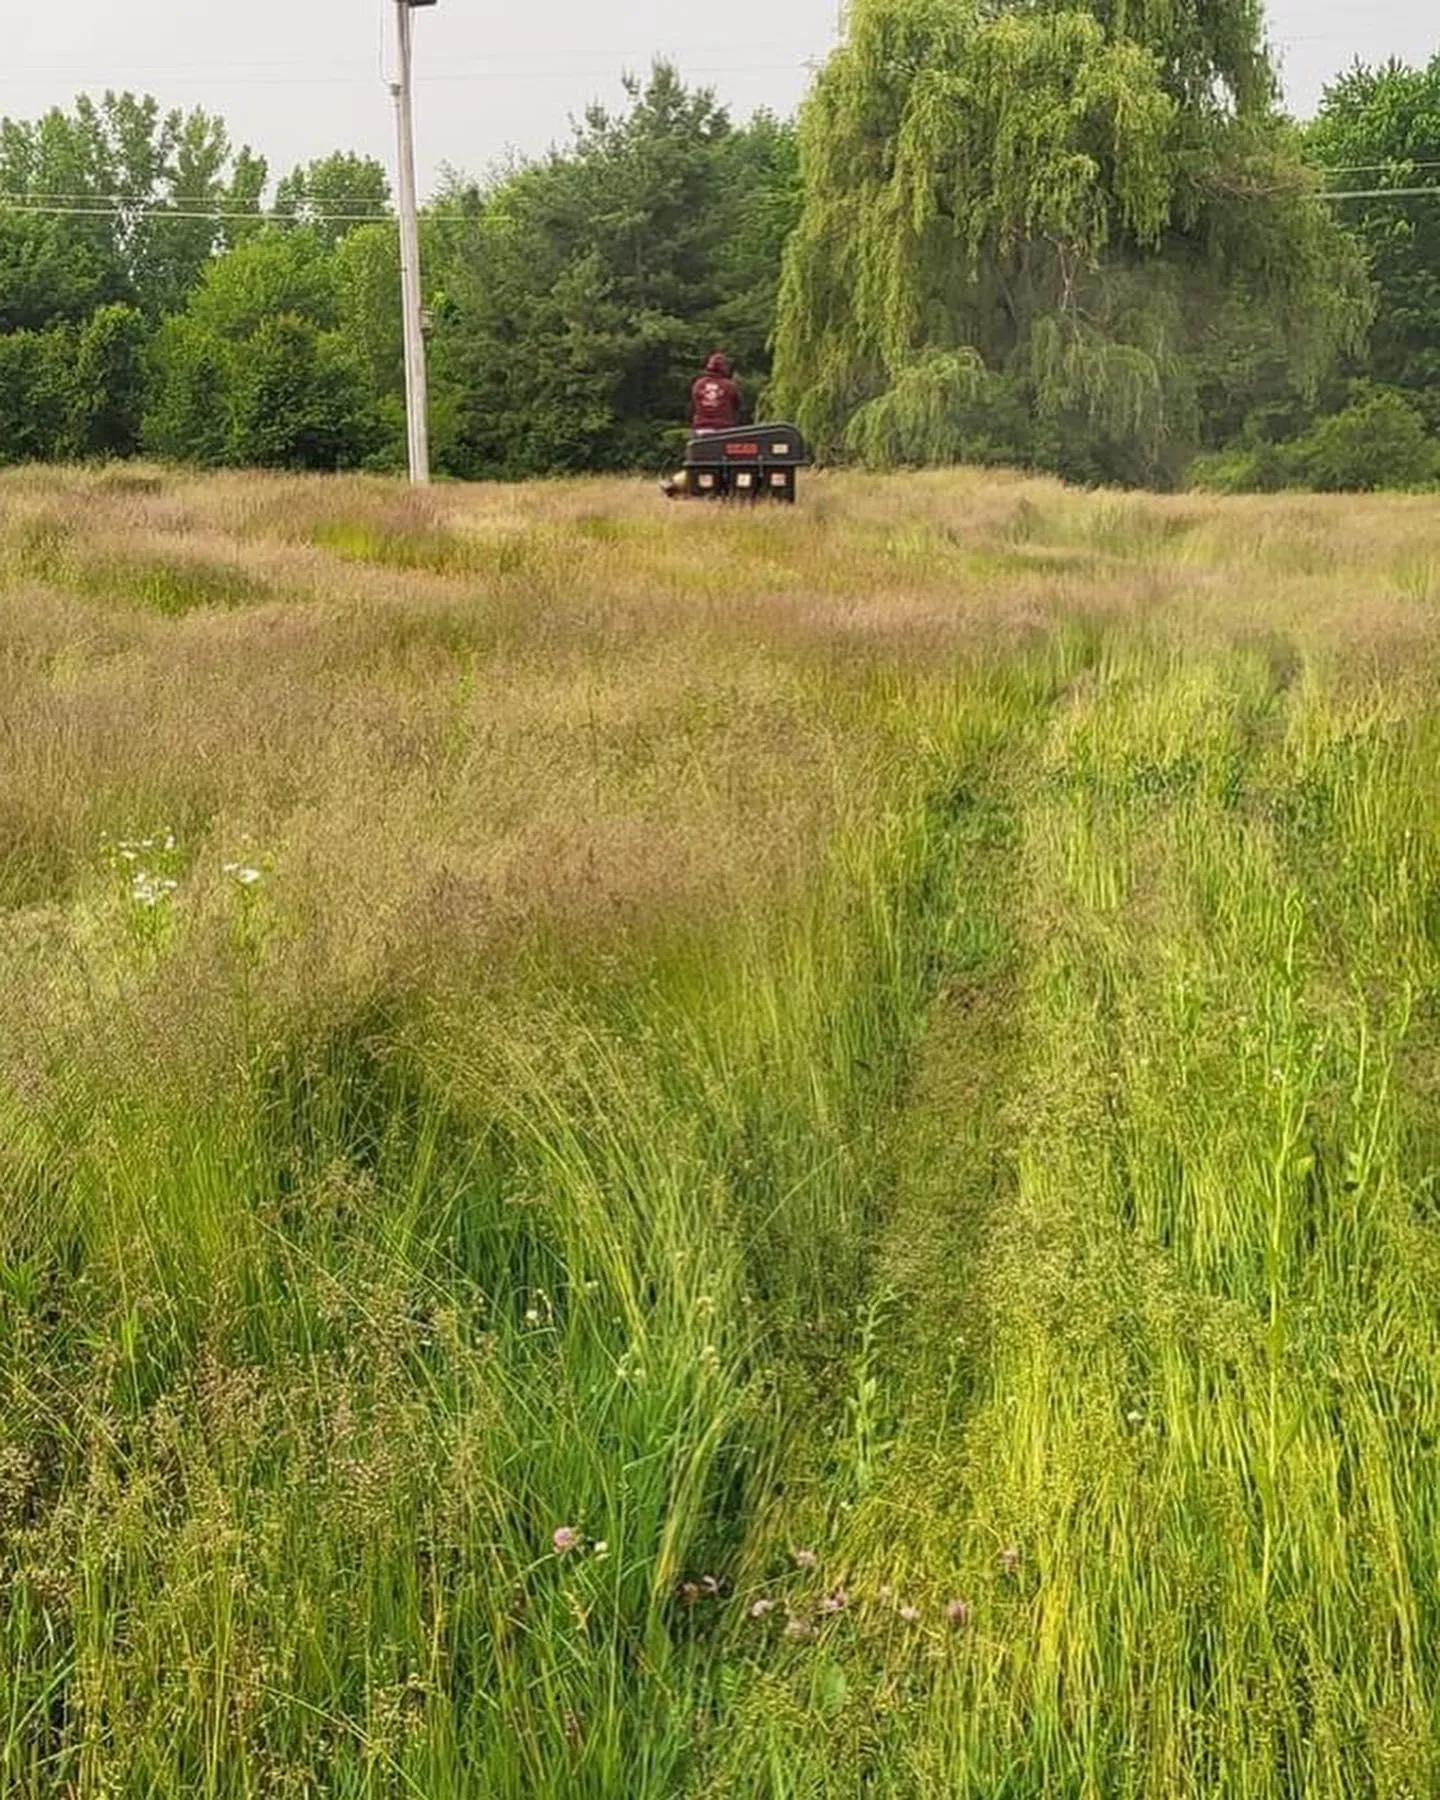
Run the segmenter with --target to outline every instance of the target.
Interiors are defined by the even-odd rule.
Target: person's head
[[[707,373],[728,377],[731,371],[728,359],[723,353],[717,351],[711,354],[706,361],[705,368]]]

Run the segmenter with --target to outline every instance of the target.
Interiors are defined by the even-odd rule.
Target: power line
[[[0,205],[17,210],[68,210],[72,207],[122,210],[151,209],[181,216],[175,208],[200,208],[209,213],[234,207],[238,216],[303,222],[320,219],[329,222],[348,219],[369,222],[391,218],[393,213],[375,210],[369,201],[337,202],[317,213],[307,201],[288,211],[277,207],[257,210],[242,203],[211,195],[166,195],[160,198],[116,192],[74,191],[44,189],[0,190]],[[1440,170],[1440,161],[1394,159],[1386,162],[1335,165],[1305,164],[1312,173],[1324,176],[1361,173],[1386,169],[1403,169],[1407,175],[1417,171]],[[1381,195],[1412,195],[1440,190],[1440,184],[1401,188],[1381,188],[1347,191],[1325,191],[1328,198],[1354,198]]]
[[[1300,43],[1314,44],[1347,43],[1353,42],[1353,34],[1346,32],[1296,33],[1288,33],[1278,34],[1270,40],[1272,44],[1281,46]]]
[[[394,213],[322,213],[307,210],[304,214],[239,208],[180,209],[157,203],[114,204],[91,206],[45,204],[27,202],[12,203],[0,200],[0,213],[62,217],[120,218],[128,212],[145,218],[221,222],[285,223],[300,226],[315,223],[395,223]]]
[[[1407,173],[1418,170],[1431,170],[1440,169],[1440,160],[1412,160],[1403,156],[1373,163],[1338,165],[1307,165],[1324,174],[1344,174],[1367,173],[1375,170],[1404,169]]]
[[[1337,201],[1380,198],[1393,199],[1424,197],[1440,198],[1440,182],[1427,186],[1396,188],[1375,188],[1348,190],[1317,190],[1314,197],[1318,199]]]
[[[152,200],[120,195],[17,194],[0,191],[0,212],[59,217],[142,217],[196,221],[278,223],[297,225],[347,223],[395,223],[394,211],[360,210],[344,204],[318,209],[308,204],[292,210],[248,206],[239,202],[218,201],[211,203],[203,197]],[[1337,201],[1376,198],[1393,199],[1440,196],[1440,181],[1430,185],[1349,189],[1316,189],[1313,198]]]
[[[376,79],[373,69],[369,73],[308,75],[276,73],[245,76],[230,71],[202,70],[158,70],[150,68],[143,79],[151,84],[200,79],[221,87],[351,87],[372,85]],[[431,86],[478,82],[547,81],[609,79],[609,69],[625,69],[625,59],[609,58],[603,67],[597,63],[588,67],[556,67],[535,69],[494,67],[454,68],[416,76],[416,85]],[[783,62],[763,63],[687,64],[680,68],[685,77],[709,77],[772,73],[793,73],[809,66],[803,58]],[[0,76],[0,88],[28,88],[52,78],[41,73],[17,77],[13,73]],[[104,85],[113,88],[113,78]]]
[[[108,208],[118,211],[140,209],[167,210],[188,207],[208,210],[234,208],[243,216],[256,216],[256,209],[241,202],[214,195],[168,195],[160,198],[119,193],[73,192],[40,189],[27,191],[0,191],[0,205],[47,207],[51,205]],[[364,217],[369,218],[393,216],[376,210],[373,202],[340,202],[325,209],[324,216],[328,218]],[[274,207],[261,210],[265,216],[300,221],[301,211]],[[303,203],[303,218],[313,218],[319,216],[308,203]],[[365,207],[365,212],[354,212],[351,207]]]
[[[595,68],[580,69],[489,70],[473,74],[462,72],[442,72],[429,74],[423,78],[423,85],[439,85],[480,80],[496,81],[572,79],[594,79],[598,75]],[[686,77],[795,72],[809,67],[805,58],[772,63],[747,63],[682,66],[679,72]],[[622,59],[619,66],[623,72],[626,66]]]
[[[573,60],[587,60],[608,65],[637,58],[666,62],[689,57],[722,55],[736,47],[733,36],[722,40],[676,44],[637,43],[574,52]],[[165,64],[145,63],[146,71],[164,74],[207,74],[237,72],[241,77],[289,71],[289,61],[255,61],[220,64],[198,60]],[[553,45],[489,51],[477,56],[451,59],[453,68],[463,69],[545,59],[553,54]],[[749,52],[789,52],[797,48],[794,39],[778,40],[747,40],[746,47]],[[74,66],[72,58],[59,61],[31,63],[22,73],[44,76],[65,72]],[[330,67],[339,71],[374,69],[369,58],[351,57],[330,58]]]
[[[394,212],[318,211],[308,208],[302,213],[220,206],[201,208],[175,207],[163,202],[127,202],[91,205],[41,203],[27,200],[13,201],[0,194],[0,213],[60,218],[133,219],[223,223],[285,224],[300,227],[331,224],[396,224]],[[1316,200],[1332,202],[1374,199],[1440,198],[1440,183],[1427,186],[1341,190],[1316,189],[1310,197]],[[450,225],[466,222],[451,215],[426,214],[426,222]]]

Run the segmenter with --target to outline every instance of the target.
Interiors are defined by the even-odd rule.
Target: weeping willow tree
[[[1294,384],[1311,386],[1366,326],[1368,294],[1359,255],[1320,204],[1277,103],[1256,0],[1100,0],[1088,7],[978,0],[854,0],[848,40],[821,71],[801,118],[805,205],[787,252],[776,330],[773,400],[828,455],[851,453],[879,463],[1013,458],[1087,477],[1156,482],[1171,474],[1200,434],[1206,389],[1259,336]]]

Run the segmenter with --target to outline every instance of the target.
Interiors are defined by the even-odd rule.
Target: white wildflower
[[[165,899],[177,889],[178,884],[175,880],[152,875],[140,869],[132,878],[131,893],[132,899],[136,904],[153,907]]]

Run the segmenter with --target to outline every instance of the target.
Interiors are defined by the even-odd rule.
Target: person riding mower
[[[740,424],[742,398],[738,383],[734,380],[728,359],[723,353],[715,352],[708,357],[704,371],[691,386],[691,432],[732,429]]]
[[[739,426],[742,402],[741,391],[733,376],[731,364],[725,354],[717,351],[708,356],[703,370],[691,386],[690,427],[692,435],[732,429]],[[669,499],[685,489],[686,477],[683,470],[662,480],[661,491]]]
[[[785,424],[741,425],[742,396],[726,355],[712,352],[691,390],[690,433],[683,469],[663,479],[659,487],[666,498],[758,499],[762,497],[794,502],[796,471],[807,460],[803,441],[795,427]]]

